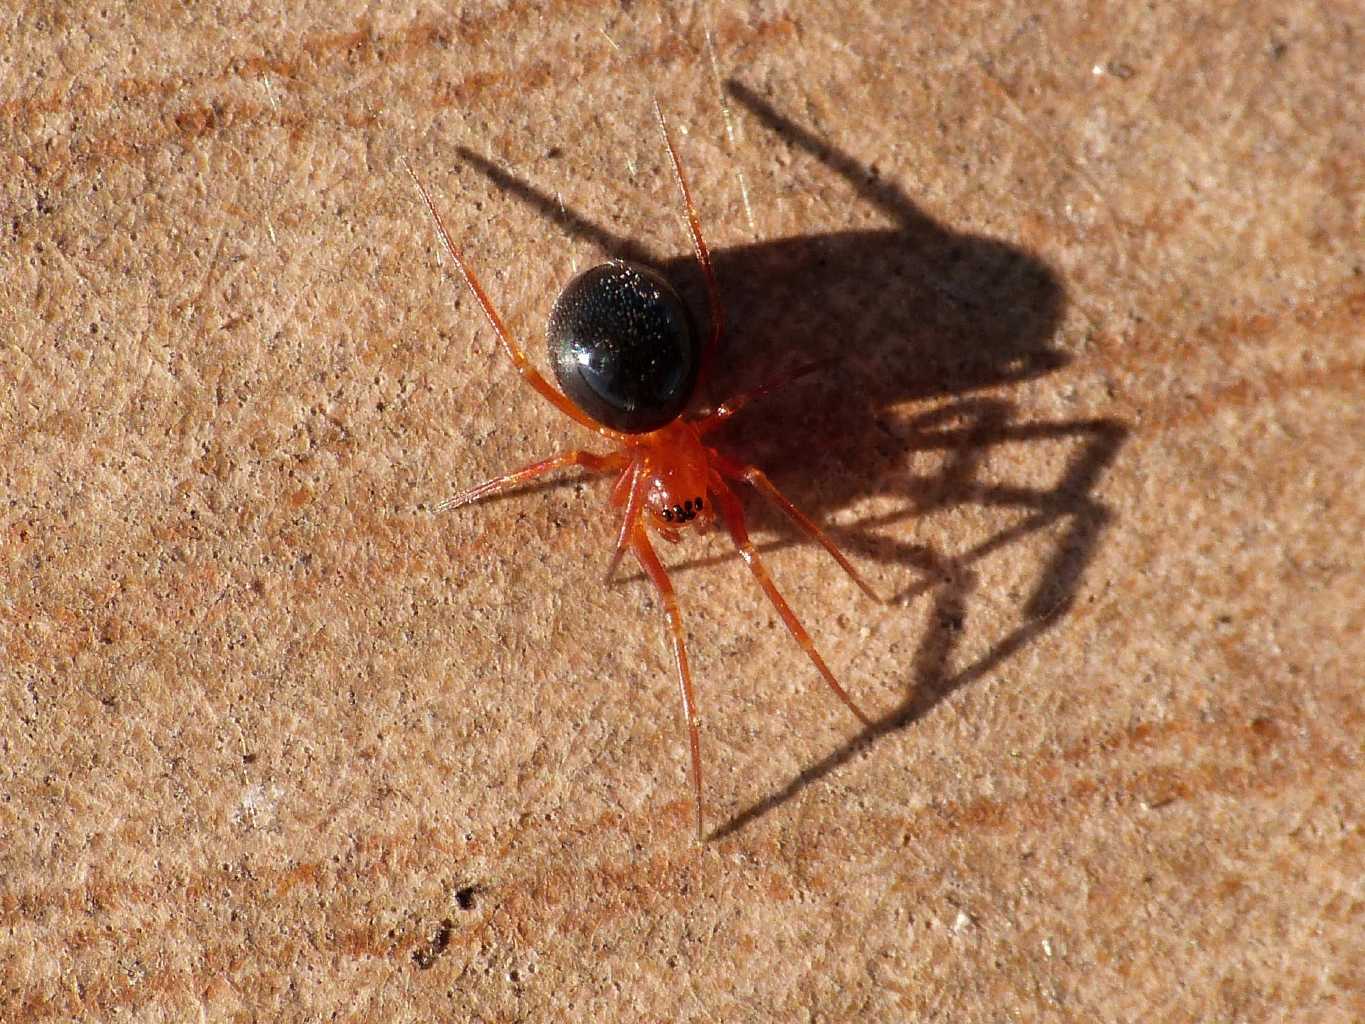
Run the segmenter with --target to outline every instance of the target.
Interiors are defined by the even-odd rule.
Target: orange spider
[[[578,465],[593,473],[618,474],[609,505],[623,511],[609,578],[627,549],[634,555],[660,595],[667,618],[688,732],[698,840],[702,839],[702,776],[697,712],[679,605],[669,578],[650,542],[648,527],[669,542],[679,542],[682,528],[709,523],[718,511],[746,564],[789,630],[834,693],[866,727],[872,723],[842,687],[775,586],[748,535],[741,504],[727,481],[744,481],[759,491],[810,537],[821,544],[869,597],[878,597],[834,543],[811,519],[793,505],[757,467],[736,463],[705,443],[704,437],[750,401],[825,364],[813,364],[689,418],[684,415],[706,361],[717,347],[723,320],[712,263],[686,179],[659,103],[654,111],[682,198],[697,261],[706,280],[711,330],[704,349],[699,346],[686,305],[662,276],[645,267],[617,260],[587,270],[568,283],[553,307],[547,328],[550,357],[561,394],[529,362],[509,332],[464,256],[452,241],[429,194],[410,166],[404,163],[434,221],[440,241],[467,284],[523,380],[569,418],[618,446],[607,455],[581,450],[566,451],[481,484],[437,505],[435,512],[448,511],[500,493],[561,468]]]

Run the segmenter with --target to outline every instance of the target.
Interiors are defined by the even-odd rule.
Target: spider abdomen
[[[601,424],[626,434],[654,431],[680,416],[695,389],[700,363],[700,349],[687,306],[663,277],[649,268],[622,261],[614,261],[591,268],[576,277],[564,288],[551,311],[547,333],[550,362],[561,389],[581,409]]]

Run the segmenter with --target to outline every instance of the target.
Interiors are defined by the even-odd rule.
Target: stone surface
[[[7,1020],[888,1020],[1358,1020],[1365,1017],[1361,540],[1363,478],[1362,21],[1350,4],[1023,5],[562,3],[395,7],[267,2],[250,5],[21,5],[0,31],[0,378],[0,1018]],[[684,736],[657,603],[638,574],[603,585],[613,531],[603,482],[564,483],[437,518],[430,506],[471,483],[591,438],[522,387],[441,255],[400,160],[410,158],[534,359],[558,284],[607,253],[660,264],[704,307],[649,102],[655,93],[668,107],[717,262],[732,326],[711,380],[718,391],[750,385],[801,359],[841,356],[831,371],[756,404],[724,439],[824,523],[889,601],[870,604],[824,554],[751,498],[753,526],[777,580],[838,673],[881,723],[868,734],[832,699],[719,532],[665,548],[685,610],[702,706],[710,842],[693,841]]]

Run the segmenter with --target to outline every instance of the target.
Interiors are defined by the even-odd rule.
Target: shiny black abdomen
[[[574,278],[563,290],[551,311],[547,333],[550,360],[561,389],[580,409],[605,426],[626,433],[644,433],[662,427],[682,414],[695,388],[700,366],[700,348],[687,306],[663,277],[648,268],[620,260],[591,268]]]

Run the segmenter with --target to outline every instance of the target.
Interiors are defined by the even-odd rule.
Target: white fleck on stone
[[[245,790],[239,803],[233,814],[234,823],[260,829],[270,827],[274,824],[278,802],[283,794],[283,789],[275,785],[252,784]]]

